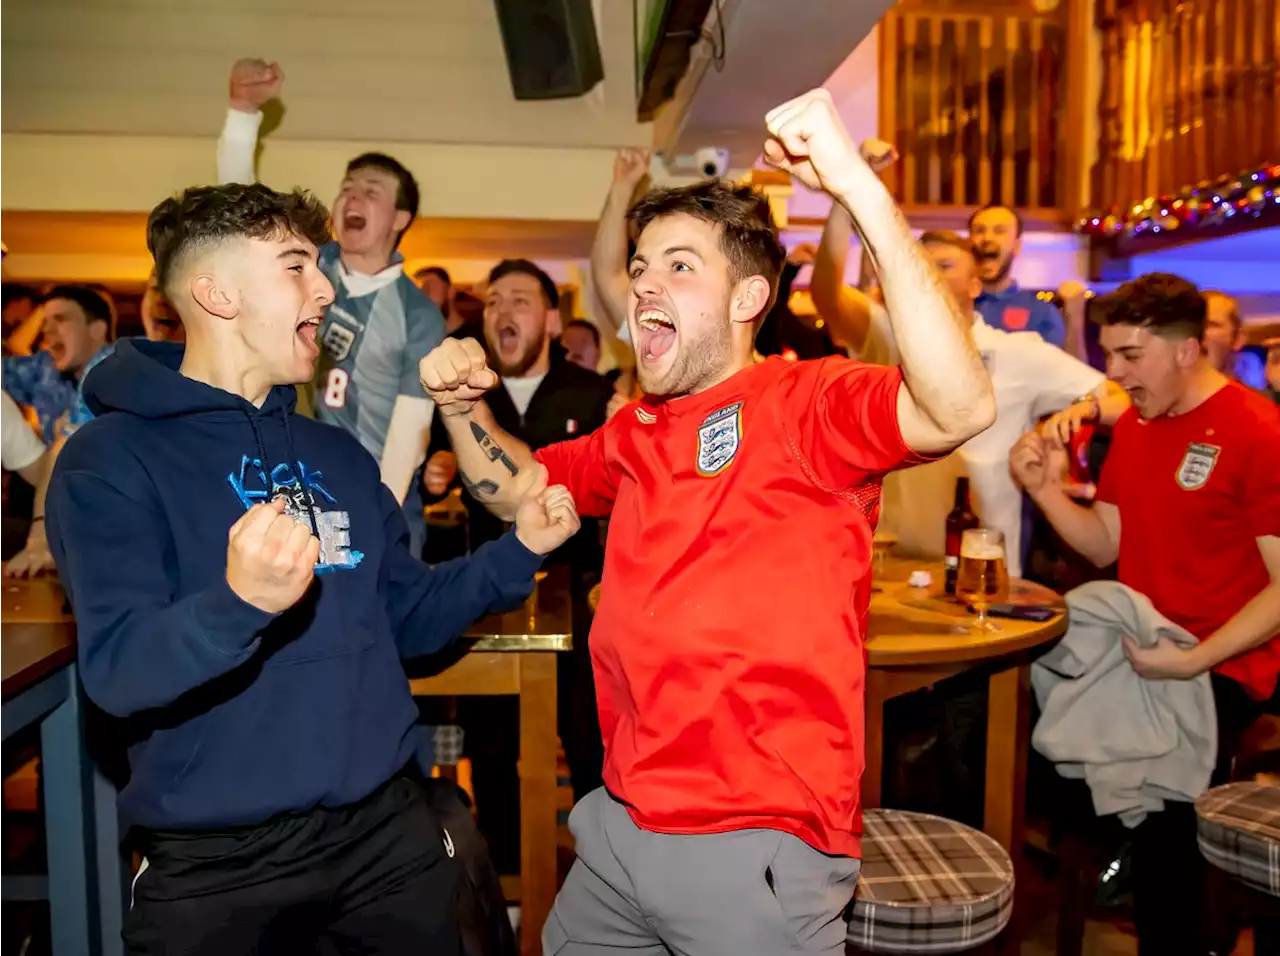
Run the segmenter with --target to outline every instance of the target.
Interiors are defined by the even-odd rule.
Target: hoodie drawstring
[[[281,414],[285,433],[288,460],[295,473],[306,503],[311,528],[314,535],[319,539],[318,521],[309,487],[307,487],[303,469],[294,452],[288,410],[284,409]],[[245,410],[245,415],[248,420],[254,435],[265,484],[269,495],[272,490],[270,473],[265,445],[256,417]]]
[[[286,440],[286,446],[288,458],[298,477],[299,484],[303,489],[311,526],[314,535],[319,539],[318,521],[311,492],[305,481],[305,474],[302,466],[295,453],[292,438],[289,413],[287,409],[282,409],[282,418]]]

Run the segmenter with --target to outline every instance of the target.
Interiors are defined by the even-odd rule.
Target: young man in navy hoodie
[[[412,777],[417,715],[400,661],[438,650],[490,609],[514,606],[527,595],[540,560],[579,528],[568,491],[546,487],[524,499],[512,532],[463,560],[429,568],[410,555],[406,522],[373,457],[347,431],[294,415],[295,385],[311,379],[318,353],[315,331],[334,290],[317,265],[317,248],[328,239],[327,213],[306,193],[279,194],[262,185],[193,188],[153,210],[147,232],[161,285],[183,320],[188,344],[123,342],[86,383],[86,400],[97,417],[69,439],[50,484],[48,514],[51,545],[77,619],[83,686],[98,707],[129,722],[131,780],[120,795],[121,812],[136,829],[144,854],[124,935],[131,953],[307,953],[321,943],[346,954],[457,953],[455,852]]]

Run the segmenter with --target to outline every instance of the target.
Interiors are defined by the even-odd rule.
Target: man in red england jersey
[[[1126,389],[1134,406],[1118,420],[1092,509],[1074,502],[1064,490],[1065,454],[1057,438],[1025,435],[1010,458],[1014,473],[1065,541],[1101,568],[1119,561],[1119,580],[1149,597],[1158,611],[1199,638],[1196,648],[1183,650],[1167,639],[1144,649],[1127,640],[1125,652],[1137,673],[1149,679],[1187,679],[1211,670],[1218,724],[1219,751],[1214,783],[1224,782],[1243,733],[1275,691],[1280,663],[1280,537],[1280,412],[1261,396],[1225,376],[1210,363],[1203,347],[1206,301],[1193,284],[1172,275],[1150,274],[1125,284],[1095,303],[1110,378]],[[1135,833],[1133,863],[1135,918],[1142,956],[1210,952],[1216,940],[1198,940],[1194,918],[1201,908],[1194,807],[1170,801],[1163,812],[1151,814]]]
[[[753,337],[771,304],[784,254],[765,199],[747,188],[714,181],[648,194],[629,215],[639,238],[630,269],[628,322],[645,396],[587,437],[529,452],[496,427],[480,396],[497,382],[476,342],[446,342],[421,363],[422,380],[441,410],[468,484],[498,514],[509,516],[520,488],[542,479],[542,469],[569,486],[583,514],[610,516],[602,594],[590,639],[606,758],[605,785],[578,803],[571,820],[578,857],[543,932],[546,953],[843,954],[845,930],[841,915],[854,890],[860,854],[865,651],[870,561],[881,479],[887,471],[949,450],[991,424],[995,407],[989,379],[951,298],[880,181],[850,141],[826,92],[817,90],[781,106],[768,117],[770,161],[849,208],[878,262],[902,368],[871,367],[846,359],[752,362]]]

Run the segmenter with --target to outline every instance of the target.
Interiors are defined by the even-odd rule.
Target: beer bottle
[[[949,595],[955,595],[963,531],[979,528],[979,519],[970,509],[969,490],[969,478],[960,476],[956,483],[954,506],[945,521],[945,592]]]

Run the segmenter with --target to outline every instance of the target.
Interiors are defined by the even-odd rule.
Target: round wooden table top
[[[1027,650],[1054,641],[1066,631],[1066,609],[1060,595],[1045,587],[1018,579],[1012,581],[1010,603],[1052,605],[1058,613],[1044,622],[991,618],[1000,630],[993,632],[975,633],[958,630],[975,619],[967,609],[942,595],[944,572],[941,563],[886,557],[875,575],[875,588],[870,601],[867,647],[871,667],[901,667],[979,661]],[[913,570],[928,570],[933,580],[929,588],[911,588],[907,582]],[[589,603],[594,611],[600,595],[599,583],[589,593]]]
[[[897,667],[979,661],[1027,650],[1057,639],[1065,632],[1067,616],[1062,597],[1048,588],[1016,578],[1011,584],[1010,604],[1051,605],[1057,612],[1045,622],[990,618],[999,631],[975,633],[961,629],[973,622],[975,616],[959,603],[943,596],[944,570],[940,563],[887,557],[875,576],[869,614],[867,647],[870,667]],[[913,588],[907,583],[912,571],[927,570],[933,579],[929,588]]]

